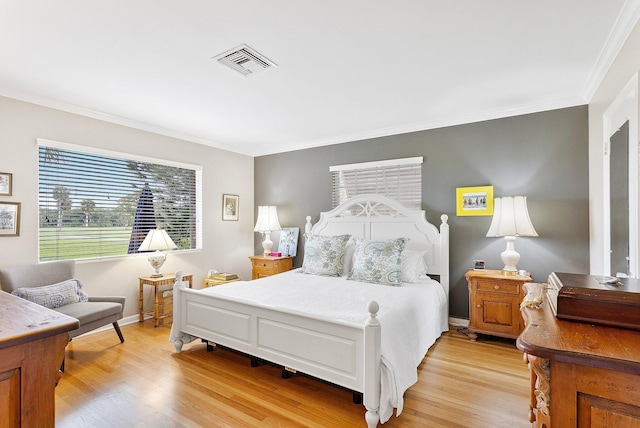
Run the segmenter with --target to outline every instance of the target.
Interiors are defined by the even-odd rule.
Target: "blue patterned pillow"
[[[344,256],[346,243],[350,239],[350,235],[327,236],[319,235],[310,235],[305,243],[303,264],[301,271],[303,273],[327,276],[340,276],[344,261]]]
[[[384,241],[372,241],[355,238],[355,248],[353,268],[348,277],[351,280],[389,285],[398,286],[402,283],[401,254],[404,248],[406,242],[406,238],[401,238]]]
[[[68,280],[55,284],[38,287],[25,287],[14,290],[12,294],[51,309],[55,308],[79,301],[77,284],[75,280]]]

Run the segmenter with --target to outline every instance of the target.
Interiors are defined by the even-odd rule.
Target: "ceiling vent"
[[[277,66],[275,63],[245,44],[243,44],[235,48],[225,52],[212,58],[225,65],[237,71],[246,76],[262,71],[269,68]]]

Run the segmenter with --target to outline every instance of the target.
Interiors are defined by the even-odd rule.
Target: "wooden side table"
[[[139,277],[139,322],[143,322],[145,314],[153,314],[154,328],[159,326],[160,319],[170,317],[170,314],[159,314],[159,303],[158,292],[160,287],[167,286],[173,286],[176,280],[175,273],[167,273],[160,277]],[[154,295],[154,310],[145,312],[144,309],[144,285],[148,285],[153,287]],[[183,281],[188,282],[190,288],[192,288],[192,283],[193,279],[192,274],[183,274]]]
[[[477,338],[477,333],[487,334],[516,339],[524,327],[522,318],[520,314],[519,306],[525,295],[523,284],[533,281],[530,276],[521,276],[497,270],[475,270],[471,269],[465,275],[468,282],[469,296],[469,339],[474,342]]]
[[[256,256],[250,256],[249,258],[252,264],[252,280],[273,275],[291,270],[293,257],[289,256],[283,257],[275,257],[260,255]]]

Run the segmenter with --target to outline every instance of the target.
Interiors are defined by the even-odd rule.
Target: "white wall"
[[[200,288],[209,268],[238,273],[244,279],[250,279],[251,273],[248,257],[253,254],[254,238],[253,227],[254,161],[251,157],[77,115],[12,99],[0,97],[0,172],[13,173],[13,194],[9,197],[0,197],[0,201],[22,202],[20,237],[0,237],[0,267],[38,263],[38,156],[36,137],[112,150],[120,152],[199,165],[203,165],[203,250],[181,254],[171,253],[161,271],[182,271],[193,274],[196,288]],[[126,295],[125,317],[138,312],[138,277],[150,275],[152,270],[144,254],[111,260],[78,262],[75,274],[86,286],[90,295]],[[222,193],[239,194],[239,222],[221,221]],[[147,286],[147,296],[151,292]]]
[[[640,22],[628,38],[589,104],[589,189],[590,201],[589,205],[590,223],[590,269],[592,274],[605,274],[604,270],[605,232],[605,223],[603,206],[605,192],[603,180],[604,179],[603,114],[628,83],[640,69]],[[632,137],[637,139],[638,135]]]

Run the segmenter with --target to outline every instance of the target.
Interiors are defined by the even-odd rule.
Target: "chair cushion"
[[[61,307],[55,308],[56,311],[72,317],[78,319],[81,326],[110,316],[119,314],[122,310],[122,305],[118,303],[108,302],[76,302]]]

